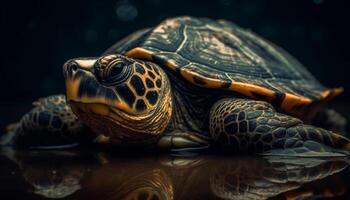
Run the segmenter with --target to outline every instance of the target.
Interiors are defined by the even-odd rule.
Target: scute
[[[131,57],[142,59],[151,60],[171,69],[193,84],[206,88],[223,89],[235,91],[255,99],[265,100],[276,104],[288,113],[301,116],[309,105],[315,105],[314,102],[322,102],[330,99],[342,92],[342,89],[329,89],[320,84],[298,61],[281,48],[262,38],[250,31],[241,28],[233,23],[222,20],[217,21],[205,18],[183,17],[178,17],[165,20],[152,29],[145,29],[135,33],[115,45],[104,53],[121,53]]]

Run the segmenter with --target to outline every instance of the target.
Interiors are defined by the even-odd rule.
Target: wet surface
[[[151,200],[162,199],[280,199],[350,199],[350,180],[349,158],[335,159],[327,158],[296,158],[237,156],[230,155],[223,156],[218,153],[209,155],[205,153],[196,156],[186,157],[173,156],[166,153],[151,152],[144,154],[137,152],[131,154],[126,152],[79,149],[48,151],[31,151],[27,150],[17,151],[10,148],[0,149],[0,199],[85,199],[89,200],[102,199],[112,200],[117,199],[147,199]],[[1,115],[1,130],[7,124],[18,119],[26,109],[18,108],[19,112],[9,112],[9,110],[17,110],[12,107],[0,107],[3,113],[13,113],[9,115]],[[348,119],[350,119],[350,107],[345,104],[337,104],[332,107]]]
[[[74,199],[207,199],[322,199],[326,198],[337,199],[346,199],[350,197],[348,184],[350,176],[349,165],[350,158],[334,159],[317,158],[247,157],[208,155],[185,157],[173,156],[165,154],[130,154],[114,152],[101,152],[88,150],[42,151],[16,151],[12,149],[2,149],[0,159],[0,199],[51,199],[55,198]]]

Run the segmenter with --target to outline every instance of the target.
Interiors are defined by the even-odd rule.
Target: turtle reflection
[[[212,191],[218,197],[225,199],[266,199],[288,191],[294,190],[302,186],[303,184],[319,180],[343,170],[349,165],[343,161],[331,161],[307,158],[279,159],[273,158],[259,159],[242,159],[238,162],[220,162],[212,169],[210,176],[210,183]],[[293,199],[306,194],[301,190],[298,192],[292,192],[288,193],[289,199]]]
[[[32,187],[32,192],[47,198],[61,198],[73,195],[77,199],[106,199],[110,200],[127,199],[139,200],[144,199],[154,200],[193,199],[261,199],[275,198],[302,199],[306,197],[331,197],[344,195],[347,191],[339,172],[347,168],[348,162],[344,160],[337,160],[310,158],[291,158],[269,157],[262,158],[248,157],[238,157],[232,158],[204,155],[196,157],[175,157],[164,155],[160,156],[148,155],[114,155],[89,153],[85,155],[81,153],[67,152],[43,152],[17,152],[7,153],[8,157],[16,163],[21,171],[24,178]],[[325,181],[335,179],[336,186]]]
[[[132,199],[167,200],[173,199],[174,194],[172,181],[170,176],[162,168],[156,158],[151,158],[133,157],[132,159],[126,158],[106,158],[101,153],[99,157],[105,164],[92,172],[86,180],[82,183],[86,193],[81,193],[80,199]]]
[[[92,172],[90,178],[86,180],[83,184],[85,188],[88,192],[84,194],[83,199],[184,199],[267,199],[289,191],[288,198],[296,198],[305,194],[302,187],[304,184],[320,180],[344,170],[348,165],[345,161],[337,160],[304,159],[260,158],[231,158],[231,159],[206,156],[208,157],[186,158],[173,158],[169,157],[153,158],[133,158],[131,162],[127,159],[110,160],[109,164],[101,167]],[[310,186],[304,189],[308,191],[312,188],[316,190],[318,185]],[[343,195],[344,193],[334,193],[334,195]],[[329,192],[324,194],[324,197],[329,196]]]
[[[28,191],[47,198],[63,198],[72,195],[81,189],[80,181],[89,169],[86,165],[86,158],[73,152],[63,151],[18,151],[8,150],[4,153],[10,160],[16,163],[24,179],[31,187]]]

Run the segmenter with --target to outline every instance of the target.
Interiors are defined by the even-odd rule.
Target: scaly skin
[[[91,133],[76,116],[72,111],[69,105],[66,104],[66,100],[64,95],[53,95],[48,97],[39,99],[33,103],[33,108],[21,118],[19,122],[9,125],[7,129],[8,133],[5,134],[2,139],[2,145],[12,145],[21,148],[61,148],[73,146],[85,141],[92,140],[93,136]]]
[[[135,143],[140,141],[153,140],[161,135],[169,123],[172,112],[172,98],[170,85],[167,77],[157,64],[136,60],[120,55],[107,55],[99,58],[81,59],[74,59],[67,61],[64,67],[64,72],[66,85],[67,101],[71,106],[74,113],[93,131],[98,134],[103,134],[109,136],[118,143],[128,142]]]
[[[335,133],[310,125],[305,124],[300,120],[291,116],[277,112],[268,102],[243,99],[226,98],[219,101],[215,104],[211,110],[210,125],[210,132],[214,140],[221,145],[229,148],[233,151],[240,152],[251,152],[269,154],[304,156],[330,156],[347,154],[347,152],[340,150],[349,150],[350,144],[349,139]]]

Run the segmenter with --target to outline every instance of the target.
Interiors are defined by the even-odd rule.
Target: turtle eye
[[[123,71],[127,64],[124,62],[118,62],[116,63],[111,65],[108,70],[108,78],[117,78]]]
[[[130,74],[131,68],[129,65],[130,63],[125,60],[120,59],[116,59],[111,61],[107,64],[101,67],[97,67],[96,73],[97,77],[100,81],[106,85],[115,85],[122,82],[128,78]]]

